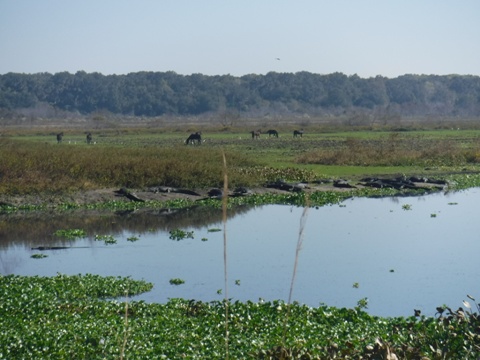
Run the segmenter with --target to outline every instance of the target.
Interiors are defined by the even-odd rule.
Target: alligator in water
[[[57,246],[50,246],[52,247],[46,246],[41,246],[37,247],[32,247],[31,250],[45,251],[48,250],[61,250],[65,249],[82,248],[88,248],[87,246],[83,247],[75,247]]]

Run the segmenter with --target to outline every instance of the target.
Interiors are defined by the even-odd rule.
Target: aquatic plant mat
[[[127,278],[86,275],[66,276],[60,274],[54,277],[0,276],[0,359],[93,359],[114,358],[147,359],[225,359],[225,301],[206,303],[193,300],[173,299],[164,304],[150,304],[130,300],[131,295],[151,290],[152,284]],[[228,304],[229,356],[235,359],[416,359],[477,359],[480,355],[480,320],[477,312],[473,312],[469,302],[463,302],[464,311],[454,311],[442,306],[435,318],[419,316],[392,318],[374,317],[363,311],[361,306],[351,309],[342,309],[325,306],[314,308],[294,303],[290,305],[286,337],[283,341],[287,304],[280,302],[236,302]]]

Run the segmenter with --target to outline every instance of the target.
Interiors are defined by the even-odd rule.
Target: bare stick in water
[[[222,152],[223,157],[224,183],[222,201],[222,217],[223,223],[224,257],[224,275],[225,305],[225,337],[226,355],[225,359],[228,360],[229,356],[228,320],[228,273],[227,268],[228,270],[227,243],[227,230],[226,226],[227,222],[227,214],[228,192],[228,183],[227,166],[225,154],[226,153]]]
[[[293,294],[293,290],[296,277],[299,257],[300,252],[302,248],[304,235],[304,231],[308,212],[309,207],[308,196],[305,201],[305,206],[300,219],[300,224],[298,237],[295,255],[295,259],[294,264],[292,277],[290,287],[288,300],[287,305],[287,311],[284,320],[283,344],[282,345],[284,348],[286,341],[287,327],[288,319],[289,321],[291,303]]]
[[[297,270],[299,254],[302,248],[304,235],[304,230],[306,222],[308,210],[308,204],[306,204],[302,213],[301,220],[300,218],[300,223],[299,234],[297,244],[293,271],[290,288],[288,300],[288,304],[290,305],[291,303],[293,292],[294,282],[295,282]]]

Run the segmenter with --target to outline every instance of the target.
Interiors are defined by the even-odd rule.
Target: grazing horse
[[[299,137],[297,136],[303,137],[303,135],[304,131],[302,130],[294,130],[293,135],[293,137]]]
[[[92,135],[89,131],[86,136],[86,140],[87,144],[91,144],[92,142]]]
[[[56,135],[57,143],[61,143],[63,139],[64,133],[62,132],[60,133],[59,133]]]
[[[269,136],[269,137],[273,136],[277,138],[278,138],[279,135],[277,131],[273,129],[268,130],[267,132]]]
[[[252,131],[250,132],[252,136],[252,139],[259,139],[260,135],[261,132],[258,130],[256,131]]]
[[[189,144],[196,145],[194,144],[200,145],[201,143],[201,134],[200,132],[196,132],[196,133],[189,134],[191,135],[186,139],[185,144]]]

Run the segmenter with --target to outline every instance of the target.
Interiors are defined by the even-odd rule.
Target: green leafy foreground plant
[[[225,301],[206,303],[192,300],[172,299],[164,304],[148,304],[142,301],[121,302],[125,294],[132,295],[151,290],[152,284],[127,278],[94,276],[88,275],[44,277],[0,276],[0,358],[11,359],[119,358],[122,353],[125,358],[139,359],[156,358],[225,359],[224,329],[223,324]],[[315,308],[294,303],[289,306],[288,330],[285,342],[281,348],[286,304],[280,301],[267,302],[229,302],[229,351],[231,359],[277,359],[276,355],[283,353],[286,359],[341,358],[381,359],[385,352],[394,353],[400,359],[419,359],[423,356],[430,359],[475,359],[480,356],[479,341],[479,322],[477,313],[446,310],[436,318],[420,316],[416,317],[381,318],[372,316],[360,309],[340,309],[322,305]]]

